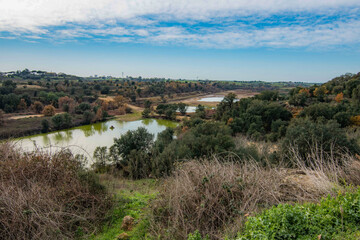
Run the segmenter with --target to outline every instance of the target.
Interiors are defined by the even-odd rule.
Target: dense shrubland
[[[347,184],[360,185],[359,177],[360,169],[359,161],[347,155],[347,166],[341,167],[334,162],[324,161],[319,161],[316,170],[303,165],[294,170],[280,166],[274,167],[265,167],[253,161],[249,161],[241,163],[226,158],[222,159],[211,158],[204,161],[193,161],[182,164],[171,177],[166,179],[160,190],[159,197],[152,203],[150,216],[151,230],[154,236],[161,236],[165,239],[185,239],[188,234],[198,230],[200,236],[207,236],[211,239],[222,239],[226,236],[234,240],[238,232],[242,232],[244,228],[251,228],[245,225],[249,216],[253,216],[264,209],[281,204],[299,202],[316,202],[325,196],[342,196],[338,191],[354,191],[345,186]],[[289,222],[289,226],[285,226],[283,236],[289,234],[287,239],[294,239],[291,228],[293,225]],[[267,228],[261,225],[257,227],[263,231],[270,231],[272,227]],[[270,237],[271,235],[262,235],[266,237],[257,239],[279,239]],[[280,222],[281,216],[270,221]],[[315,157],[320,160],[322,154],[318,153]],[[298,231],[300,232],[304,226],[300,226]],[[322,217],[319,213],[317,217]],[[341,227],[336,230],[341,231]]]
[[[0,149],[0,239],[72,239],[85,236],[97,230],[111,206],[111,199],[104,188],[98,181],[97,176],[84,169],[79,157],[73,156],[69,151],[63,151],[51,154],[36,152],[28,154],[22,153],[10,144],[2,143]]]

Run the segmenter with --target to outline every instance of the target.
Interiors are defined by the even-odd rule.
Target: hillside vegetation
[[[68,238],[116,239],[187,239],[191,240],[214,239],[353,239],[359,238],[360,194],[358,187],[360,183],[360,83],[360,74],[347,74],[322,85],[295,87],[286,93],[268,89],[253,97],[236,100],[236,95],[230,92],[217,106],[215,110],[199,105],[194,113],[184,117],[181,125],[175,129],[168,128],[156,137],[143,128],[130,131],[116,139],[110,148],[98,147],[94,154],[95,161],[91,169],[79,171],[100,176],[100,190],[96,194],[112,195],[112,208],[105,208],[102,202],[94,202],[91,207],[100,211],[107,210],[104,218],[79,221],[76,226],[82,229],[81,234],[61,229],[59,231]],[[185,107],[178,104],[168,103],[154,105],[149,101],[144,103],[144,118],[154,113],[171,119],[175,109]],[[1,227],[13,217],[14,213],[0,211]],[[15,151],[19,159],[38,154],[22,155]],[[34,223],[24,221],[24,227]],[[85,225],[96,221],[97,225]],[[123,224],[130,219],[131,225]],[[75,200],[69,192],[69,199]],[[4,185],[5,189],[13,185]],[[7,234],[4,239],[11,239]]]

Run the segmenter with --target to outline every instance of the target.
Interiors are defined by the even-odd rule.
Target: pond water
[[[129,130],[135,130],[139,127],[145,127],[148,131],[156,136],[159,133],[169,127],[176,127],[178,123],[166,120],[154,119],[143,119],[145,120],[128,121],[111,120],[73,128],[64,130],[20,138],[15,140],[17,145],[25,151],[32,151],[37,149],[55,151],[65,147],[71,149],[74,154],[84,154],[88,159],[92,159],[93,152],[97,146],[105,146],[109,147],[113,145],[114,138],[118,138]]]
[[[187,113],[195,113],[196,110],[196,106],[188,106],[187,109]]]
[[[221,102],[223,100],[224,96],[219,96],[215,97],[208,97],[202,98],[198,101],[201,102]]]
[[[205,97],[198,100],[200,102],[221,102],[224,98],[224,96],[215,96],[213,97]],[[234,102],[240,101],[239,100],[239,99],[235,99]]]
[[[189,113],[195,113],[196,111],[196,106],[188,106],[186,112]],[[177,112],[180,112],[178,109]]]

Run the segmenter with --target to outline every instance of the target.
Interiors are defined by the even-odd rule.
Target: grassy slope
[[[117,115],[116,118],[117,120],[128,121],[133,121],[140,120],[142,117],[141,111],[136,111],[136,112],[129,114],[121,115]]]
[[[125,216],[130,215],[135,219],[135,225],[132,231],[126,232],[133,240],[140,239],[146,239],[146,234],[148,226],[148,223],[145,218],[146,207],[150,200],[155,198],[158,192],[156,186],[157,186],[156,181],[151,179],[137,180],[136,181],[114,178],[107,175],[102,175],[101,180],[114,194],[116,199],[116,203],[114,208],[110,214],[109,214],[107,222],[99,234],[92,236],[92,240],[102,240],[115,239],[120,234],[124,232],[121,228],[122,220]]]

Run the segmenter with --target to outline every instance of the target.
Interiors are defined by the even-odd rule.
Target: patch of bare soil
[[[24,115],[12,116],[6,119],[12,120],[16,120],[26,118],[41,117],[45,116],[42,114],[34,114],[30,115]]]
[[[21,85],[22,84],[18,85],[17,84],[17,88],[21,88],[36,89],[44,89],[44,87],[37,85],[29,85],[25,84]]]

